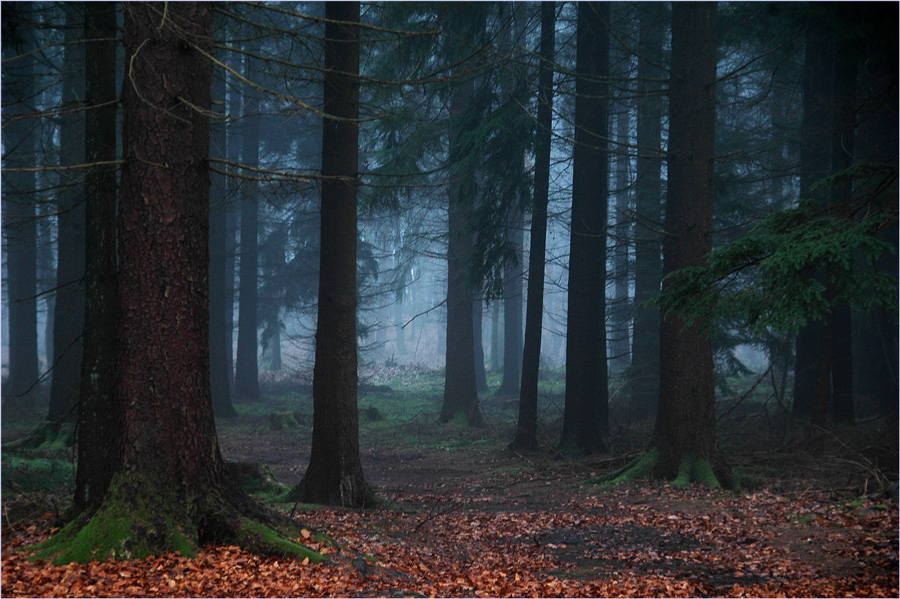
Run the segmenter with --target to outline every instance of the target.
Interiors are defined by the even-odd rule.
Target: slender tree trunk
[[[668,275],[682,268],[704,264],[712,248],[713,220],[716,58],[716,4],[704,2],[674,4],[672,8],[672,70],[669,87],[670,123],[668,166],[668,198],[665,217],[664,274]],[[713,353],[709,335],[697,324],[688,325],[682,317],[672,315],[662,319],[660,338],[660,397],[652,444],[659,451],[653,474],[670,480],[682,473],[709,483],[715,483],[717,472],[727,480],[727,472],[718,462],[715,433],[715,399]],[[674,283],[670,278],[663,281],[663,292]]]
[[[237,401],[250,402],[259,400],[258,365],[258,191],[256,182],[250,179],[242,181],[243,201],[241,209],[240,242],[240,280],[237,346],[235,368],[235,397]],[[260,138],[257,91],[244,86],[244,107],[242,131],[242,163],[249,167],[258,167]],[[259,71],[256,59],[246,56],[244,77],[254,82]],[[256,40],[246,49],[251,53],[258,54],[260,41]]]
[[[7,261],[8,321],[8,378],[3,390],[5,398],[24,400],[33,391],[39,376],[36,299],[37,283],[37,262],[35,206],[35,174],[31,172],[3,172],[3,229],[6,235]],[[3,169],[33,168],[35,164],[35,133],[37,121],[24,115],[36,113],[33,97],[35,88],[34,72],[35,54],[28,53],[34,48],[31,28],[24,25],[19,33],[25,41],[19,50],[3,47],[3,66]]]
[[[606,240],[608,180],[607,130],[608,126],[608,85],[604,78],[608,77],[609,43],[609,3],[583,2],[578,4],[575,119],[575,143],[573,163],[572,213],[568,297],[566,357],[566,390],[561,449],[566,454],[589,453],[606,450],[599,431],[608,426],[608,401],[605,316]]]
[[[214,415],[229,418],[238,416],[233,406],[231,399],[230,366],[227,328],[229,320],[226,313],[233,308],[227,301],[228,295],[226,286],[227,250],[227,217],[228,205],[226,176],[217,172],[211,172],[211,197],[209,215],[210,224],[209,239],[209,305],[210,381]],[[215,67],[212,92],[214,100],[213,111],[216,116],[211,127],[210,158],[223,159],[227,156],[227,137],[225,117],[226,85],[225,69]],[[219,51],[220,59],[223,53]]]
[[[359,34],[360,4],[356,2],[327,2],[326,6],[324,110],[322,157],[321,260],[319,275],[319,296],[313,388],[314,412],[313,434],[310,463],[303,478],[291,492],[292,497],[303,502],[364,508],[375,503],[375,496],[365,479],[361,466],[358,437],[356,308],[357,304],[357,222],[359,71]]]
[[[464,137],[472,125],[466,117],[474,96],[474,82],[470,77],[455,84],[450,95],[450,113],[456,128],[450,135],[449,163],[450,167],[450,182],[448,192],[448,242],[447,259],[448,265],[445,382],[442,407],[439,417],[439,422],[457,421],[470,426],[481,426],[483,421],[476,383],[474,346],[473,301],[475,294],[469,279],[468,266],[473,250],[473,236],[470,225],[477,185],[474,171],[463,148]]]
[[[541,3],[541,32],[538,110],[535,155],[534,200],[531,228],[524,345],[523,352],[518,421],[516,433],[510,448],[529,451],[537,450],[538,386],[541,348],[547,220],[552,123],[553,77],[553,66],[555,54],[555,1]]]
[[[87,171],[84,180],[85,204],[85,232],[84,329],[79,400],[77,447],[78,455],[75,482],[74,507],[79,511],[96,509],[101,504],[113,475],[120,445],[119,404],[114,396],[117,352],[117,328],[119,316],[116,269],[116,200],[117,188],[115,160],[117,140],[116,123],[118,93],[116,83],[116,2],[91,2],[85,4],[84,36],[87,41],[85,45],[85,158],[88,163],[108,163]]]
[[[637,145],[639,149],[636,164],[635,195],[635,276],[632,360],[629,375],[629,383],[634,413],[638,418],[649,418],[655,413],[659,394],[659,309],[648,305],[645,303],[659,295],[662,277],[661,242],[659,232],[662,228],[661,173],[662,160],[661,141],[663,102],[663,80],[666,76],[663,66],[663,46],[667,10],[664,2],[645,2],[638,5],[640,21],[638,51]]]
[[[503,376],[497,395],[518,395],[520,390],[523,341],[522,319],[523,315],[523,282],[519,265],[522,261],[522,248],[524,240],[523,219],[521,212],[516,211],[509,224],[509,235],[515,247],[519,259],[517,265],[508,264],[504,268],[504,343]]]
[[[233,177],[226,180],[228,204],[226,213],[225,248],[225,313],[226,357],[228,365],[228,379],[230,391],[234,395],[235,363],[234,314],[237,242],[239,208],[234,208],[240,193],[240,181]],[[226,147],[227,159],[233,162],[241,162],[241,141],[240,128],[234,121],[240,116],[242,100],[241,85],[234,74],[229,73],[227,77],[227,111],[230,121],[226,126]],[[236,72],[240,72],[240,54],[231,53],[226,64]]]
[[[62,172],[61,183],[64,187],[60,192],[57,204],[58,216],[57,269],[53,322],[52,378],[49,409],[47,419],[51,422],[76,422],[80,374],[83,350],[82,337],[84,318],[84,294],[81,282],[84,276],[85,252],[85,220],[81,174]],[[69,43],[64,52],[64,63],[68,72],[64,72],[62,102],[64,111],[73,111],[61,117],[60,132],[60,165],[82,164],[84,153],[84,115],[81,111],[84,94],[84,46],[78,43],[83,33],[83,3],[69,3],[64,5],[66,16],[65,40]]]
[[[476,387],[478,392],[483,392],[488,391],[488,387],[485,366],[485,358],[483,344],[483,326],[484,304],[482,298],[478,295],[473,302],[473,330],[475,361]]]
[[[831,170],[832,121],[830,107],[833,96],[833,67],[834,55],[832,42],[827,37],[822,22],[810,23],[806,38],[806,52],[802,83],[804,116],[801,124],[800,177],[800,194],[802,199],[816,199],[823,204],[827,203],[825,192],[810,190],[813,184],[829,174]],[[817,395],[816,377],[819,352],[822,348],[822,322],[812,321],[798,330],[796,345],[793,415],[803,417],[811,416],[817,401],[828,401]]]

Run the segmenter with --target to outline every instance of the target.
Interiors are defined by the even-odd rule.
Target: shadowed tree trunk
[[[488,390],[483,343],[483,327],[484,305],[483,299],[479,295],[473,302],[473,328],[474,351],[476,382],[476,387],[478,392],[484,392]]]
[[[357,296],[357,224],[359,73],[359,34],[360,4],[356,2],[327,2],[326,6],[324,102],[323,106],[322,185],[319,286],[319,294],[313,386],[314,416],[310,463],[301,481],[291,491],[290,498],[304,502],[351,507],[366,507],[374,504],[376,499],[363,474],[359,453],[357,396],[358,384],[356,318]]]
[[[82,285],[85,257],[85,223],[82,180],[82,174],[77,171],[62,171],[60,184],[64,186],[60,191],[58,203],[58,230],[56,286],[53,321],[52,365],[50,400],[47,420],[51,422],[75,422],[77,418],[77,405],[83,348],[82,337],[84,318],[84,293]],[[70,44],[65,47],[62,99],[64,113],[60,118],[60,165],[82,164],[84,155],[84,114],[81,110],[84,96],[84,45],[77,43],[83,35],[83,3],[65,3],[66,20],[65,41]]]
[[[116,4],[112,2],[85,2],[84,32],[85,54],[85,158],[87,163],[109,163],[104,166],[95,166],[85,173],[85,233],[84,330],[79,399],[77,447],[78,455],[75,482],[74,507],[79,511],[96,509],[101,503],[114,473],[119,434],[115,382],[117,345],[116,336],[119,317],[116,271],[116,168],[112,163],[116,158],[116,121],[118,98],[116,83]]]
[[[629,384],[634,414],[639,418],[649,418],[655,413],[659,391],[659,308],[644,303],[659,295],[662,276],[661,243],[658,231],[662,229],[661,174],[662,159],[661,146],[661,128],[663,108],[663,81],[666,75],[662,65],[667,9],[664,2],[646,2],[637,5],[640,22],[638,52],[637,147],[635,190],[635,274],[633,340]]]
[[[289,526],[288,520],[248,498],[228,475],[218,447],[209,386],[208,299],[209,124],[212,38],[212,4],[181,2],[168,4],[138,3],[125,5],[124,47],[128,72],[123,90],[123,160],[118,221],[120,319],[116,384],[120,438],[112,480],[98,510],[80,516],[40,546],[39,559],[55,558],[56,563],[110,558],[138,558],[175,549],[188,556],[208,542],[238,544],[262,553],[282,555],[307,555],[311,552],[275,533],[268,525]]]
[[[523,215],[517,209],[508,226],[508,234],[516,248],[519,263],[504,265],[504,294],[504,341],[503,376],[500,387],[496,390],[496,395],[518,395],[521,378],[521,371],[523,344],[522,318],[523,314],[523,283],[520,267],[522,260],[522,246],[524,241],[523,222]]]
[[[5,399],[23,400],[33,389],[39,377],[39,366],[37,340],[37,306],[35,296],[37,288],[37,262],[35,206],[35,174],[31,172],[3,172],[3,229],[6,236],[6,249],[8,308],[8,377],[2,392]],[[34,48],[30,26],[19,24],[17,32],[24,42],[20,48],[13,48],[4,38],[3,57],[3,169],[22,169],[35,167],[35,132],[37,120],[23,116],[36,113],[33,99],[35,85],[34,74],[35,54],[28,53]]]
[[[672,71],[669,84],[670,120],[668,167],[668,198],[666,206],[664,250],[664,276],[683,268],[704,264],[712,248],[713,221],[716,58],[716,3],[675,3],[672,8]],[[673,480],[680,475],[709,484],[716,484],[716,475],[728,477],[718,461],[715,433],[715,400],[713,355],[710,337],[697,323],[689,325],[681,316],[669,315],[662,319],[660,338],[660,398],[651,446],[658,452],[658,459],[653,470],[655,476]],[[674,283],[670,279],[663,279],[663,292]]]
[[[450,134],[449,164],[450,178],[448,193],[448,245],[447,254],[448,268],[445,384],[442,408],[439,417],[439,422],[457,421],[468,426],[481,426],[483,421],[476,384],[474,343],[473,306],[474,295],[467,266],[473,252],[473,236],[469,223],[474,208],[473,203],[477,191],[474,169],[466,163],[465,136],[471,123],[459,120],[459,115],[465,113],[474,96],[474,81],[468,76],[464,81],[456,83],[451,92],[449,110],[456,127]]]
[[[573,159],[572,215],[569,272],[566,351],[566,396],[560,449],[566,454],[591,453],[606,450],[598,427],[607,427],[608,394],[606,352],[605,299],[606,261],[605,234],[607,211],[608,179],[607,129],[608,125],[608,84],[603,78],[608,77],[609,47],[609,4],[597,2],[578,3],[575,118],[575,145]]]
[[[247,179],[242,181],[240,186],[243,193],[241,212],[240,243],[238,334],[235,362],[235,381],[234,390],[235,400],[249,402],[259,400],[258,332],[258,188],[255,180]],[[245,84],[243,97],[242,142],[242,163],[250,167],[257,167],[259,162],[260,125],[258,94]],[[259,70],[256,59],[246,55],[244,77],[250,81],[255,81]],[[248,43],[247,51],[258,55],[260,41],[256,39]]]
[[[553,77],[553,64],[555,53],[555,2],[541,2],[541,27],[539,95],[535,155],[534,200],[531,229],[525,329],[518,420],[516,434],[510,448],[529,451],[537,449],[537,425],[538,389],[541,345],[548,202],[552,123]]]

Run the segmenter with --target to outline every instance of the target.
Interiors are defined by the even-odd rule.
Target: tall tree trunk
[[[3,229],[6,235],[7,260],[8,322],[8,378],[3,390],[5,398],[23,400],[34,390],[39,374],[36,295],[37,287],[37,262],[35,206],[35,174],[31,172],[3,172]],[[34,72],[35,56],[29,52],[34,49],[33,34],[29,26],[22,25],[19,34],[23,40],[23,47],[16,49],[4,44],[3,53],[3,129],[3,169],[25,169],[34,167],[37,120],[26,117],[37,112],[33,100],[35,87]]]
[[[218,172],[211,172],[211,197],[209,215],[210,224],[209,239],[209,304],[210,382],[214,414],[218,417],[230,418],[238,415],[231,402],[230,364],[229,357],[231,352],[226,328],[229,321],[226,314],[233,308],[227,301],[228,295],[226,286],[227,250],[227,184],[225,175]],[[227,154],[226,109],[226,72],[222,67],[215,67],[212,94],[215,119],[211,125],[210,156],[215,159],[225,159]],[[220,60],[223,53],[219,52]]]
[[[289,526],[288,520],[248,498],[227,474],[217,442],[209,385],[208,294],[209,125],[212,37],[212,4],[181,2],[168,4],[135,3],[125,7],[125,62],[129,70],[123,90],[123,163],[118,221],[120,321],[116,389],[121,437],[113,478],[98,510],[79,519],[42,545],[41,559],[56,557],[56,563],[145,557],[159,552],[177,550],[187,556],[209,542],[235,543],[264,553],[300,555],[309,551],[283,537],[274,538],[265,525]]]
[[[838,43],[835,56],[835,126],[832,144],[832,171],[836,173],[851,166],[854,158],[855,138],[855,122],[857,115],[855,98],[858,69],[859,49],[856,41],[842,37]],[[848,303],[844,301],[834,307],[833,313],[831,381],[833,388],[833,415],[835,424],[855,424],[852,359],[852,336],[851,311]],[[833,185],[831,201],[835,208],[852,201],[852,184],[849,180]],[[838,14],[852,19],[852,13],[838,10]]]
[[[665,217],[664,274],[668,275],[686,267],[704,265],[712,248],[713,218],[716,61],[716,30],[717,12],[715,3],[697,2],[693,3],[675,3],[672,8],[672,69],[669,86],[670,122],[668,165],[668,198]],[[684,473],[709,484],[716,484],[715,473],[727,478],[727,471],[718,461],[715,432],[715,399],[713,353],[709,335],[697,324],[689,324],[680,316],[671,315],[662,319],[660,338],[660,397],[652,444],[659,453],[653,475],[670,479]],[[663,292],[674,283],[671,279],[663,279]]]
[[[483,343],[483,326],[484,304],[481,296],[477,296],[473,302],[473,327],[474,351],[476,382],[476,388],[478,392],[484,392],[488,390]]]
[[[84,334],[79,397],[77,448],[74,506],[76,510],[91,510],[99,507],[111,481],[117,460],[119,429],[118,404],[115,397],[117,342],[116,338],[119,315],[116,270],[116,199],[117,187],[115,162],[117,145],[116,122],[118,98],[116,82],[116,2],[91,2],[85,4],[84,34],[85,40],[85,126],[84,153],[87,164],[106,163],[86,171],[84,180],[85,214]]]
[[[833,67],[834,55],[832,42],[827,37],[824,24],[819,21],[810,24],[806,36],[806,52],[802,81],[804,114],[801,125],[800,160],[800,194],[802,199],[816,199],[824,205],[827,201],[827,192],[811,190],[812,185],[829,174],[831,169],[831,149],[832,121],[830,108],[833,96]],[[816,401],[827,401],[827,398],[818,398],[816,379],[818,356],[821,349],[822,322],[812,321],[799,329],[796,342],[795,374],[793,400],[793,415],[807,418],[812,414]]]
[[[238,217],[240,208],[236,208],[235,204],[240,193],[240,182],[235,176],[226,180],[228,203],[226,214],[225,247],[225,310],[226,358],[228,365],[228,379],[230,391],[234,396],[235,348],[234,331],[235,327],[234,316],[236,262],[237,248]],[[233,162],[241,162],[241,139],[240,128],[235,121],[240,117],[242,100],[241,85],[234,74],[229,73],[227,79],[227,111],[230,121],[226,126],[226,158]],[[234,72],[241,72],[241,56],[233,51],[226,62]]]
[[[357,305],[357,222],[359,71],[359,34],[360,4],[356,2],[327,2],[326,7],[323,144],[322,149],[321,258],[319,274],[319,295],[313,387],[314,417],[310,463],[301,481],[291,492],[291,497],[302,502],[365,508],[375,503],[375,497],[363,475],[358,442],[356,309]]]
[[[483,421],[476,383],[474,346],[473,301],[475,294],[469,279],[468,266],[473,251],[473,239],[469,221],[473,212],[473,203],[477,188],[474,170],[467,159],[463,146],[465,137],[471,125],[465,117],[474,97],[474,81],[468,76],[464,81],[456,83],[450,94],[450,113],[455,129],[450,134],[449,162],[450,166],[450,182],[448,192],[448,239],[447,260],[448,264],[445,383],[442,407],[439,417],[439,422],[457,421],[470,426],[480,426]]]
[[[638,51],[637,145],[639,149],[636,164],[635,195],[635,276],[632,360],[628,377],[634,414],[640,418],[649,418],[655,413],[659,394],[659,309],[645,303],[659,295],[662,277],[661,240],[658,232],[662,227],[661,168],[662,164],[661,141],[663,102],[663,47],[667,9],[664,2],[645,2],[638,5],[640,21]]]
[[[605,316],[606,240],[608,177],[607,131],[608,127],[608,86],[609,36],[608,29],[610,4],[598,2],[583,2],[578,4],[576,71],[575,130],[568,298],[566,356],[566,388],[563,429],[559,447],[566,454],[591,453],[606,449],[599,430],[608,426],[608,401]]]
[[[236,353],[234,394],[237,401],[250,402],[259,400],[258,365],[258,190],[255,180],[248,179],[241,182],[242,198],[240,234],[240,277],[237,348]],[[242,164],[252,168],[258,166],[260,137],[259,126],[259,105],[257,92],[245,85],[243,94],[242,145]],[[244,77],[250,81],[255,81],[259,70],[256,59],[246,55]],[[248,53],[259,54],[259,39],[248,44]]]
[[[81,364],[83,351],[82,338],[84,319],[84,293],[81,283],[84,276],[85,252],[85,220],[81,174],[74,171],[62,171],[58,204],[58,229],[56,287],[53,318],[52,373],[50,399],[47,419],[51,422],[76,422]],[[84,46],[78,43],[83,33],[83,3],[66,3],[64,7],[66,18],[65,41],[70,44],[65,47],[62,99],[64,114],[61,118],[60,131],[60,165],[82,164],[84,155],[84,115],[81,111],[84,94]]]
[[[503,283],[504,295],[504,343],[503,376],[497,395],[518,395],[520,390],[523,343],[522,319],[523,315],[523,282],[519,265],[522,261],[522,247],[524,242],[523,219],[522,213],[516,210],[509,223],[509,235],[516,248],[518,264],[507,264],[504,268],[504,279]]]
[[[553,65],[555,58],[555,2],[541,2],[541,27],[539,89],[535,157],[534,192],[534,206],[531,222],[525,330],[517,430],[510,448],[529,451],[537,449],[538,386],[541,348],[547,221],[552,124],[553,78]]]

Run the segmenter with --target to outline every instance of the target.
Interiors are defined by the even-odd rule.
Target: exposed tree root
[[[684,454],[679,461],[677,475],[670,484],[677,487],[683,487],[695,482],[710,488],[732,488],[732,477],[724,470],[717,475],[709,459],[705,458],[698,458],[691,454]],[[651,447],[624,467],[606,475],[593,479],[589,482],[605,486],[657,478],[666,478],[659,468],[660,464],[659,449]]]

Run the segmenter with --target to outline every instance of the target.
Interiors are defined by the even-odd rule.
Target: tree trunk
[[[712,248],[713,220],[716,58],[716,3],[675,3],[672,8],[672,72],[669,85],[670,123],[668,167],[668,199],[666,207],[664,251],[664,276],[686,267],[704,265]],[[672,315],[662,318],[660,338],[660,397],[652,443],[659,456],[653,471],[655,476],[671,479],[681,476],[716,485],[716,474],[726,482],[729,476],[717,457],[715,431],[715,399],[713,353],[709,336],[697,323],[689,325],[682,317]],[[673,284],[671,279],[663,280],[663,292]]]
[[[482,426],[483,420],[476,384],[472,306],[475,294],[469,278],[468,266],[473,250],[473,235],[470,225],[476,191],[475,174],[463,147],[465,137],[472,125],[466,117],[474,96],[474,81],[469,77],[463,81],[456,83],[450,94],[450,115],[455,128],[450,134],[449,162],[450,166],[450,182],[448,192],[448,245],[447,256],[448,268],[445,385],[439,421],[443,423],[451,421],[470,426]]]
[[[635,196],[635,277],[632,361],[629,373],[629,384],[634,414],[639,418],[649,418],[655,414],[659,393],[659,308],[645,304],[659,295],[662,277],[661,242],[658,231],[662,229],[661,172],[662,161],[661,144],[661,129],[663,106],[663,47],[667,9],[664,2],[647,2],[638,4],[640,20],[638,50],[637,144],[639,151],[636,163]]]
[[[359,67],[359,32],[360,4],[356,2],[327,2],[326,7],[323,145],[322,149],[321,256],[319,275],[319,295],[313,387],[314,417],[310,463],[302,479],[289,495],[302,502],[365,508],[375,503],[375,496],[365,479],[361,466],[358,437],[356,308],[357,304],[357,226]]]
[[[832,42],[827,38],[822,22],[815,22],[810,24],[806,37],[806,52],[802,83],[804,113],[801,125],[800,160],[800,194],[802,199],[816,199],[824,205],[827,201],[827,192],[823,190],[815,191],[811,190],[812,185],[829,174],[831,169],[832,121],[830,107],[833,96],[833,67],[834,55]],[[793,414],[800,417],[808,417],[813,413],[815,402],[828,400],[817,396],[816,374],[819,354],[821,347],[822,324],[813,320],[798,330],[796,345]]]
[[[23,400],[30,396],[37,382],[39,374],[36,295],[37,285],[37,262],[35,206],[35,174],[31,172],[11,172],[3,172],[3,229],[6,235],[6,249],[8,308],[8,377],[3,389],[4,399]],[[2,130],[4,152],[3,169],[33,168],[35,164],[35,120],[24,115],[33,115],[36,111],[33,100],[35,85],[34,73],[35,55],[29,53],[34,47],[31,28],[23,25],[20,34],[24,41],[19,50],[3,45],[3,112],[4,122]]]
[[[522,249],[524,238],[522,213],[516,210],[508,227],[511,240],[515,247],[518,258],[518,265],[508,264],[504,267],[504,279],[503,283],[504,295],[504,343],[503,376],[500,387],[496,390],[496,395],[500,396],[509,395],[518,395],[520,390],[523,343],[522,319],[523,315],[523,282],[519,265],[522,261]]]
[[[227,312],[233,308],[227,301],[228,295],[226,285],[227,251],[227,184],[225,175],[217,172],[211,172],[211,197],[209,215],[210,222],[209,241],[209,304],[210,382],[214,414],[218,417],[232,418],[238,415],[233,406],[231,399],[230,367],[227,329],[228,323]],[[225,117],[226,85],[225,69],[216,66],[212,92],[214,99],[213,109],[216,119],[211,126],[210,158],[225,159],[227,154],[227,137]],[[220,50],[219,59],[223,58]]]
[[[478,296],[473,302],[473,327],[474,351],[476,382],[476,388],[478,392],[484,392],[488,391],[487,379],[485,365],[485,358],[483,344],[483,325],[484,305],[482,297]]]
[[[82,336],[85,312],[84,295],[81,283],[84,276],[85,252],[85,222],[83,196],[83,187],[79,184],[80,174],[75,171],[62,171],[60,183],[62,187],[57,204],[58,217],[57,269],[53,321],[52,376],[49,409],[47,419],[51,422],[76,422],[80,375],[83,351]],[[64,50],[64,63],[71,72],[64,73],[62,99],[64,112],[72,111],[61,116],[60,133],[60,165],[82,164],[84,155],[84,115],[81,111],[84,94],[84,46],[78,43],[83,33],[83,5],[72,3],[63,5],[66,15],[65,41],[70,44]]]
[[[608,426],[608,401],[605,316],[606,238],[608,182],[607,124],[608,116],[608,85],[604,79],[608,76],[609,42],[608,28],[610,9],[608,3],[584,2],[578,4],[576,71],[575,133],[568,299],[566,355],[566,390],[563,426],[560,448],[566,454],[589,453],[606,450],[599,431]]]
[[[91,2],[85,4],[85,79],[85,160],[89,163],[108,163],[86,171],[84,181],[85,203],[85,235],[84,328],[79,401],[77,447],[78,455],[75,482],[74,508],[79,511],[96,509],[102,502],[114,473],[119,443],[119,405],[115,398],[116,363],[119,314],[116,269],[117,254],[116,245],[116,167],[111,163],[116,159],[117,139],[116,130],[118,95],[116,83],[116,2]]]
[[[518,419],[516,434],[510,445],[512,449],[532,451],[537,449],[538,388],[541,346],[546,243],[552,123],[553,79],[553,65],[555,58],[555,1],[541,3],[541,27],[539,91],[535,155],[534,200],[531,228],[525,328]]]
[[[259,400],[258,365],[258,190],[255,180],[242,180],[240,186],[244,196],[241,209],[238,334],[235,367],[235,401],[250,402]],[[260,137],[259,126],[259,105],[257,92],[245,85],[243,97],[242,163],[250,168],[258,166]],[[256,59],[245,56],[245,78],[255,82],[259,70]],[[259,39],[248,44],[248,51],[257,55],[259,50]]]
[[[235,202],[240,192],[240,181],[233,176],[226,180],[229,205],[226,211],[225,250],[225,310],[226,358],[228,365],[228,379],[230,391],[234,396],[235,366],[234,312],[237,244],[238,220],[239,208],[235,208]],[[233,162],[241,162],[241,141],[240,128],[234,121],[240,117],[242,100],[241,86],[234,74],[228,72],[227,83],[227,112],[231,121],[226,126],[226,158]],[[234,52],[228,57],[227,65],[236,72],[241,72],[241,56]]]
[[[124,31],[125,63],[130,68],[123,91],[123,159],[118,223],[120,320],[116,389],[121,437],[113,478],[98,511],[81,516],[41,546],[38,559],[55,558],[55,563],[144,557],[167,550],[189,555],[210,541],[236,544],[268,554],[299,555],[311,552],[272,531],[267,525],[289,526],[287,519],[250,500],[227,474],[217,443],[209,383],[208,296],[209,125],[212,37],[212,4],[181,2],[168,4],[136,3],[126,6]]]

